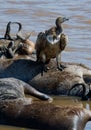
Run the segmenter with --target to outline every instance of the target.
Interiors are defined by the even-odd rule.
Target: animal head
[[[63,17],[58,17],[55,22],[56,26],[59,27],[60,27],[62,23],[68,20],[69,20],[69,18]]]
[[[1,43],[0,41],[1,45],[0,49],[1,47],[0,53],[1,51],[1,58],[2,56],[2,55],[6,57],[7,58],[12,58],[14,56],[15,52],[17,52],[20,48],[20,51],[24,43],[27,45],[25,46],[24,47],[25,50],[23,51],[27,51],[29,54],[32,53],[33,49],[34,51],[34,46],[33,41],[32,43],[29,39],[30,36],[33,32],[25,34],[26,35],[23,35],[22,30],[22,24],[18,22],[8,22],[6,29],[6,31],[3,39],[1,39]],[[16,34],[12,35],[11,30],[11,25],[18,25],[19,27],[18,28],[18,32],[17,30]],[[2,47],[3,46],[5,47]]]
[[[56,26],[57,27],[52,27],[52,28],[46,31],[45,32],[47,41],[51,44],[54,44],[60,41],[60,37],[63,30],[62,26],[61,25],[62,23],[68,20],[69,20],[69,18],[63,17],[58,17],[55,22]]]
[[[6,31],[4,37],[5,39],[14,41],[19,40],[21,40],[21,42],[27,40],[33,32],[26,34],[24,35],[26,36],[23,36],[22,31],[22,24],[19,22],[8,22],[6,29]],[[19,26],[18,31],[15,36],[12,36],[11,31],[11,25],[13,24],[17,24]]]

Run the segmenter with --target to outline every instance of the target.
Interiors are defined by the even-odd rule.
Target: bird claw
[[[43,76],[43,72],[47,72],[50,68],[46,66],[44,66],[42,71],[41,76]]]
[[[59,69],[57,70],[63,71],[66,67],[66,66],[61,64],[60,65],[59,64],[57,68]]]
[[[44,72],[47,72],[49,69],[49,67],[45,66],[44,68]]]

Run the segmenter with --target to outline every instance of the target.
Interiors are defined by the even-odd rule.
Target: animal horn
[[[19,26],[18,32],[22,30],[22,24],[18,22],[12,22],[12,23],[20,25]]]
[[[88,98],[87,96],[90,90],[88,85],[87,84],[79,83],[77,84],[76,84],[69,90],[68,94],[69,96],[73,88],[74,89],[76,87],[78,87],[78,85],[81,85],[83,89],[83,93],[81,98],[83,99],[81,100],[88,100],[89,96]]]
[[[6,39],[11,39],[10,32],[10,26],[11,22],[8,22],[6,29],[6,31],[4,37]]]
[[[11,37],[10,32],[11,30],[10,25],[13,24],[18,24],[19,26],[18,32],[21,32],[22,28],[22,24],[18,22],[8,22],[6,29],[6,34],[5,32],[4,38],[10,40],[14,40],[18,38]],[[16,35],[17,35],[17,34],[16,33]]]
[[[90,86],[86,84],[83,84],[83,91],[82,100],[88,100],[90,97],[88,95],[90,91]]]

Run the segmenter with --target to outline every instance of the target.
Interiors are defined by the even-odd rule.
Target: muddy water
[[[23,31],[30,32],[30,31],[34,31],[35,32],[34,35],[31,36],[31,40],[36,41],[36,37],[39,32],[47,29],[53,25],[54,25],[55,19],[60,16],[64,16],[71,17],[69,21],[65,22],[63,26],[64,26],[64,33],[68,34],[69,40],[68,44],[65,50],[62,54],[62,60],[65,61],[69,61],[74,62],[83,63],[90,67],[91,65],[91,1],[89,0],[75,0],[77,1],[69,0],[71,1],[65,0],[39,0],[4,0],[6,1],[0,0],[0,36],[2,37],[4,34],[5,28],[8,21],[18,21],[22,23],[23,25]],[[91,102],[81,102],[80,103],[78,99],[70,97],[55,97],[54,103],[57,104],[75,104],[79,105],[81,103],[88,109],[91,109]],[[18,128],[12,127],[0,126],[0,129],[5,130],[28,130],[25,128]],[[91,130],[91,122],[89,122],[86,127],[86,130]]]

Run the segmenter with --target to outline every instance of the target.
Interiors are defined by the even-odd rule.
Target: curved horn
[[[11,37],[10,32],[11,30],[10,25],[13,24],[18,24],[19,26],[18,33],[21,32],[22,28],[22,24],[18,22],[8,22],[6,29],[6,34],[5,32],[4,38],[10,40],[14,40],[18,38]],[[16,35],[17,35],[17,34],[16,33]]]
[[[82,100],[88,100],[90,98],[89,95],[90,90],[90,86],[86,84],[83,84],[83,91]]]
[[[70,93],[72,90],[73,89],[76,87],[78,87],[78,85],[81,85],[83,89],[83,93],[81,98],[83,99],[81,100],[88,100],[88,96],[87,96],[90,90],[88,85],[83,83],[79,83],[77,84],[76,84],[69,90],[68,95],[70,95]]]
[[[10,32],[10,26],[11,22],[8,22],[6,29],[6,31],[4,37],[5,39],[9,39],[10,40],[11,39]]]
[[[19,26],[18,32],[22,30],[22,24],[19,22],[10,22],[13,24],[18,24]]]

